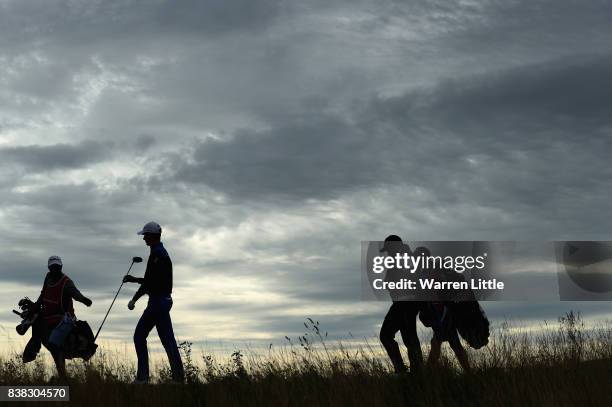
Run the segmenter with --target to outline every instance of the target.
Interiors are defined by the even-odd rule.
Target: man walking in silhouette
[[[423,364],[423,358],[416,327],[417,316],[422,306],[422,302],[409,298],[405,290],[389,290],[393,303],[386,315],[380,330],[380,339],[394,367],[396,373],[405,373],[407,369],[403,361],[398,343],[394,339],[397,332],[400,331],[404,343],[407,348],[411,372],[415,373],[420,371]],[[411,255],[410,247],[402,242],[401,238],[396,235],[390,235],[385,239],[381,253],[386,252],[388,256],[393,256],[406,254]],[[405,275],[404,271],[393,268],[386,269],[385,281],[398,281]]]
[[[32,327],[32,337],[26,346],[23,356],[24,363],[34,360],[40,349],[42,343],[51,353],[56,366],[59,378],[63,380],[66,376],[64,349],[64,341],[74,326],[75,314],[73,300],[83,303],[88,307],[92,305],[92,301],[81,293],[70,278],[62,272],[63,266],[62,259],[58,256],[51,256],[48,260],[48,269],[39,298],[33,305],[31,309],[41,310]]]
[[[172,263],[168,253],[161,242],[161,236],[162,230],[160,225],[154,222],[148,222],[138,234],[143,235],[143,239],[150,248],[150,253],[144,277],[138,278],[127,274],[123,279],[124,282],[140,284],[140,287],[128,304],[128,309],[133,310],[138,299],[146,293],[149,297],[148,303],[135,329],[134,340],[138,361],[137,377],[134,383],[140,384],[149,383],[149,369],[147,343],[147,337],[151,330],[155,326],[168,357],[172,372],[173,381],[182,383],[184,379],[184,371],[180,355],[175,338],[170,317],[170,310],[173,304],[171,296],[172,288]]]

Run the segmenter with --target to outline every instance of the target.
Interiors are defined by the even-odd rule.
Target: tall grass
[[[479,351],[469,350],[473,370],[468,373],[461,372],[447,349],[438,367],[425,370],[421,375],[395,376],[380,346],[365,342],[358,345],[328,342],[317,321],[307,319],[305,323],[306,333],[298,338],[287,338],[287,345],[262,352],[235,351],[228,360],[220,361],[214,356],[194,353],[190,342],[180,343],[185,368],[187,385],[164,384],[171,377],[167,364],[159,364],[153,368],[156,385],[144,386],[128,385],[134,376],[134,366],[119,354],[102,350],[89,362],[69,362],[72,404],[89,406],[128,405],[133,406],[268,405],[362,405],[375,406],[400,405],[447,406],[451,405],[516,406],[532,405],[559,406],[612,405],[612,325],[609,321],[587,329],[579,314],[570,312],[559,319],[557,326],[543,325],[539,331],[518,330],[505,323],[494,330],[489,345]],[[26,385],[45,384],[51,372],[50,367],[42,359],[24,366],[17,355],[0,359],[0,385]]]

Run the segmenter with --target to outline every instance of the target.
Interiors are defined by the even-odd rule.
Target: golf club
[[[97,338],[99,334],[101,329],[104,324],[115,301],[124,283],[122,279],[122,282],[105,316],[94,338],[94,343]],[[126,275],[130,275],[129,274],[134,263],[140,263],[144,260],[140,257],[133,257],[132,262],[130,266]]]

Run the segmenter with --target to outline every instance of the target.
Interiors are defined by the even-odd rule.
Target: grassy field
[[[70,362],[70,377],[71,405],[93,406],[320,406],[335,405],[358,406],[386,406],[405,405],[428,406],[612,406],[612,326],[610,322],[586,330],[578,314],[568,313],[553,327],[545,325],[535,333],[515,331],[504,325],[495,330],[487,347],[470,353],[474,369],[467,374],[458,370],[451,356],[444,354],[440,366],[426,370],[420,375],[394,376],[379,346],[346,347],[341,344],[328,344],[316,321],[307,321],[308,334],[289,340],[285,348],[270,351],[267,355],[246,354],[236,351],[228,362],[219,362],[212,356],[194,354],[189,343],[181,343],[188,381],[186,385],[166,384],[170,369],[162,364],[155,369],[155,384],[145,386],[128,384],[134,377],[134,367],[118,355],[101,351],[89,362]],[[42,359],[24,366],[17,355],[0,359],[0,385],[35,385],[46,384],[52,371]]]

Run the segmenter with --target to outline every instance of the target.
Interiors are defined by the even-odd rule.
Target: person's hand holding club
[[[123,283],[134,283],[138,282],[138,279],[135,277],[131,275],[125,275],[123,278]]]
[[[135,306],[135,302],[132,300],[129,301],[127,306],[129,310],[134,310]]]

